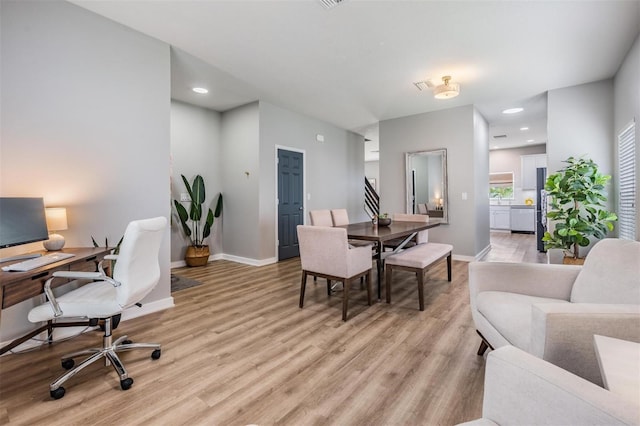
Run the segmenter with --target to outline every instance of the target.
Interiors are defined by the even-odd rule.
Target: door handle
[[[299,210],[303,211],[301,210],[304,210],[304,208],[305,207],[301,206],[300,205]]]

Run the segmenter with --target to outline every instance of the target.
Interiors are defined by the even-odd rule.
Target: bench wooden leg
[[[447,267],[448,281],[451,282],[452,280],[452,253],[448,253],[450,254],[447,257]]]
[[[300,291],[300,295],[299,308],[303,308],[304,297],[305,293],[307,276],[307,272],[306,271],[302,271],[301,286]]]
[[[389,305],[391,302],[391,289],[392,269],[392,265],[387,264],[385,275],[385,283],[386,301]]]
[[[344,287],[343,294],[343,305],[342,320],[345,321],[347,320],[348,302],[350,286],[351,286],[351,280],[345,279],[343,282]]]
[[[425,270],[423,270],[416,272],[416,273],[418,285],[419,307],[419,311],[424,311],[424,286],[423,288]]]

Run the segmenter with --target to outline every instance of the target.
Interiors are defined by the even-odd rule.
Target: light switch
[[[311,200],[311,195],[309,192],[307,195],[307,200]]]
[[[180,201],[183,202],[187,202],[191,201],[188,193],[181,193],[180,196]]]
[[[468,196],[467,192],[462,192],[462,200],[467,200]]]

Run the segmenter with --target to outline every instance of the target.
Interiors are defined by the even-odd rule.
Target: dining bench
[[[452,278],[451,267],[451,261],[453,246],[448,244],[434,243],[429,242],[420,244],[387,257],[385,261],[386,273],[385,281],[386,291],[386,299],[387,303],[391,303],[391,291],[392,273],[394,269],[410,271],[415,273],[417,277],[419,304],[420,311],[424,311],[424,292],[423,287],[424,279],[424,275],[433,265],[446,258],[447,262],[447,270],[448,280],[450,283]]]

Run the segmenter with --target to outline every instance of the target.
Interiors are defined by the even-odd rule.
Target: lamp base
[[[50,234],[49,239],[43,242],[44,248],[48,251],[56,251],[60,250],[64,247],[65,241],[64,236],[57,234]]]

